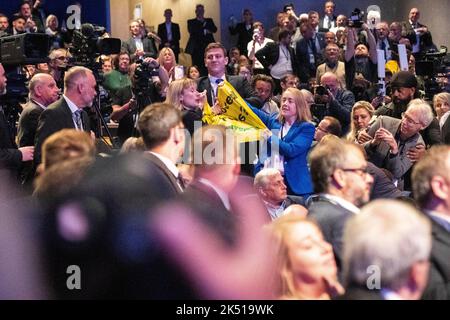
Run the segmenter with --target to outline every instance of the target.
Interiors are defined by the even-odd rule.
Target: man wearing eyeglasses
[[[383,115],[400,119],[402,118],[402,113],[404,113],[410,101],[416,98],[419,98],[418,83],[416,77],[410,71],[401,71],[393,75],[390,86],[392,88],[391,95],[392,102],[386,105],[380,106],[374,114],[378,116]],[[427,145],[439,144],[441,139],[440,136],[439,124],[437,120],[433,120],[431,124],[421,134]]]
[[[370,161],[379,167],[389,170],[397,181],[397,187],[401,190],[409,190],[409,186],[404,184],[406,178],[409,182],[410,172],[414,162],[411,158],[411,153],[416,153],[418,149],[425,149],[425,142],[419,132],[429,126],[434,117],[430,106],[424,100],[416,99],[410,102],[407,109],[402,115],[402,120],[385,116],[379,117],[373,125],[369,129],[368,133],[373,139],[365,144],[364,146]]]
[[[342,237],[346,223],[352,216],[359,213],[359,208],[369,201],[371,188],[373,183],[373,178],[367,171],[367,163],[362,151],[358,146],[346,141],[337,139],[334,139],[327,142],[321,142],[312,151],[309,159],[311,175],[314,186],[314,191],[317,195],[310,197],[307,202],[310,217],[316,220],[322,231],[327,242],[332,244],[338,268],[340,268],[342,259]]]

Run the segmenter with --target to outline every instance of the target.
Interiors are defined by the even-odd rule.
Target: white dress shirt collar
[[[322,194],[323,197],[328,199],[336,203],[340,206],[352,212],[353,213],[358,214],[360,211],[360,209],[353,204],[346,200],[340,197],[329,194]]]
[[[160,154],[150,151],[148,152],[155,156],[164,163],[164,164],[167,168],[175,177],[176,178],[178,178],[179,172],[179,171],[175,164],[168,158]]]
[[[80,109],[80,108],[77,107],[75,103],[70,100],[67,96],[63,95],[63,97],[65,100],[70,109],[72,114],[76,112],[76,111]]]
[[[443,126],[450,115],[450,110],[448,111],[443,115],[439,121],[439,125],[442,130],[442,128]]]

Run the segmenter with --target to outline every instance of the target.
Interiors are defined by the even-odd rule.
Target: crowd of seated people
[[[24,216],[23,224],[32,228],[12,227],[39,237],[39,242],[30,241],[30,248],[37,246],[43,268],[29,274],[18,267],[18,279],[35,278],[20,289],[20,279],[15,290],[0,282],[0,297],[22,297],[67,299],[100,298],[195,299],[450,299],[450,93],[444,92],[433,94],[431,101],[422,77],[414,73],[414,65],[433,44],[430,30],[419,22],[421,12],[413,7],[404,21],[381,21],[352,27],[331,0],[324,3],[323,13],[312,11],[296,15],[293,4],[286,4],[278,14],[274,29],[253,18],[252,10],[244,7],[242,23],[234,21],[227,30],[238,40],[230,50],[213,38],[218,30],[212,18],[205,17],[205,5],[196,5],[195,17],[187,22],[189,38],[185,52],[192,56],[192,66],[180,66],[180,27],[172,19],[172,9],[166,9],[157,33],[148,30],[143,19],[129,22],[130,39],[123,41],[119,54],[98,56],[98,68],[72,65],[71,36],[56,15],[46,15],[42,2],[25,0],[11,19],[0,13],[0,37],[30,32],[47,33],[51,39],[47,63],[24,66],[29,93],[27,100],[15,113],[8,98],[9,66],[0,63],[0,189],[19,190],[0,194],[9,205],[0,207],[0,215],[8,207],[33,214]],[[221,125],[210,125],[203,117],[206,103],[218,119],[227,116],[217,94],[225,82],[232,86],[254,116],[264,124],[256,150],[238,139],[239,132]],[[82,267],[83,290],[69,290],[66,269],[73,264]],[[117,123],[118,146],[106,138],[98,118]],[[399,44],[405,44],[410,71],[400,70]],[[110,99],[109,106],[96,113],[96,100],[103,90]],[[378,72],[385,70],[386,91],[380,90]],[[379,277],[369,284],[369,270],[375,270]],[[33,283],[40,283],[41,289],[29,290]],[[9,266],[2,258],[0,270]]]

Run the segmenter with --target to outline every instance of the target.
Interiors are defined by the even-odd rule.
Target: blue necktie
[[[83,130],[82,124],[81,115],[82,110],[78,110],[73,113],[73,114],[75,122],[77,127],[76,129],[79,130]]]

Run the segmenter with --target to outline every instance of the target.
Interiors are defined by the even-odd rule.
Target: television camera
[[[429,50],[423,55],[421,60],[416,61],[415,67],[417,76],[423,76],[425,87],[425,97],[431,100],[435,94],[445,91],[450,91],[448,80],[450,69],[450,60],[447,53],[447,47],[441,46],[439,51],[433,49]]]

